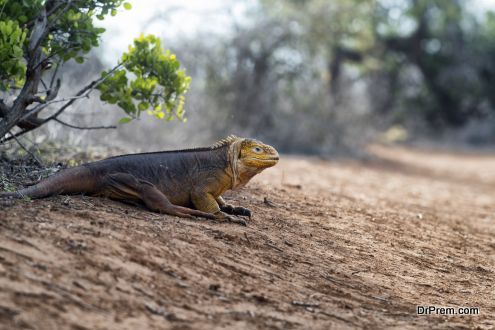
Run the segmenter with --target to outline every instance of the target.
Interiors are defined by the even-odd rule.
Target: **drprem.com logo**
[[[418,315],[476,315],[480,314],[480,308],[476,307],[452,307],[430,306],[417,306],[416,310]]]

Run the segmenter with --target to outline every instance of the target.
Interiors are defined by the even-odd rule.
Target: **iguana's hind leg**
[[[141,200],[150,209],[156,212],[187,218],[202,217],[210,219],[214,219],[216,217],[212,214],[172,204],[165,195],[152,184],[146,181],[140,180],[128,173],[115,173],[104,176],[99,195],[103,195],[113,199],[124,200]]]

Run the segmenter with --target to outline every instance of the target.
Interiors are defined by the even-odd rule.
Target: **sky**
[[[249,7],[256,5],[256,0],[245,0],[241,1],[227,0],[127,0],[132,6],[131,10],[120,9],[117,16],[107,18],[97,24],[107,29],[102,38],[101,48],[103,55],[103,60],[107,65],[112,66],[117,62],[122,53],[126,51],[129,44],[142,33],[151,33],[156,35],[166,42],[178,36],[193,36],[198,32],[204,32],[223,33],[229,30],[232,21],[240,21]],[[481,13],[488,9],[495,11],[495,0],[471,0],[473,3],[472,12]]]
[[[200,0],[127,0],[132,6],[131,10],[120,9],[116,16],[107,18],[97,24],[107,29],[102,38],[103,60],[110,65],[114,63],[127,48],[134,38],[142,34],[152,33],[162,38],[165,42],[178,36],[192,36],[199,32],[211,31],[217,33],[225,32],[234,19],[237,20],[241,19],[246,9],[246,4],[255,4],[257,1]]]

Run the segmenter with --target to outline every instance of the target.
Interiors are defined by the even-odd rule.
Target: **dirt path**
[[[256,178],[246,189],[226,196],[234,203],[250,207],[256,213],[248,227],[210,221],[190,221],[159,215],[111,201],[79,196],[18,203],[14,206],[0,209],[0,329],[233,329],[426,328],[495,328],[495,156],[461,155],[422,152],[376,146],[373,151],[380,159],[368,163],[322,161],[315,158],[285,157],[279,165]],[[416,305],[480,307],[479,316],[417,316]]]

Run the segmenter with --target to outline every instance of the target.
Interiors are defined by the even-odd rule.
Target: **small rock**
[[[209,286],[209,290],[217,292],[215,291],[219,291],[220,287],[221,287],[220,284],[210,284]]]

